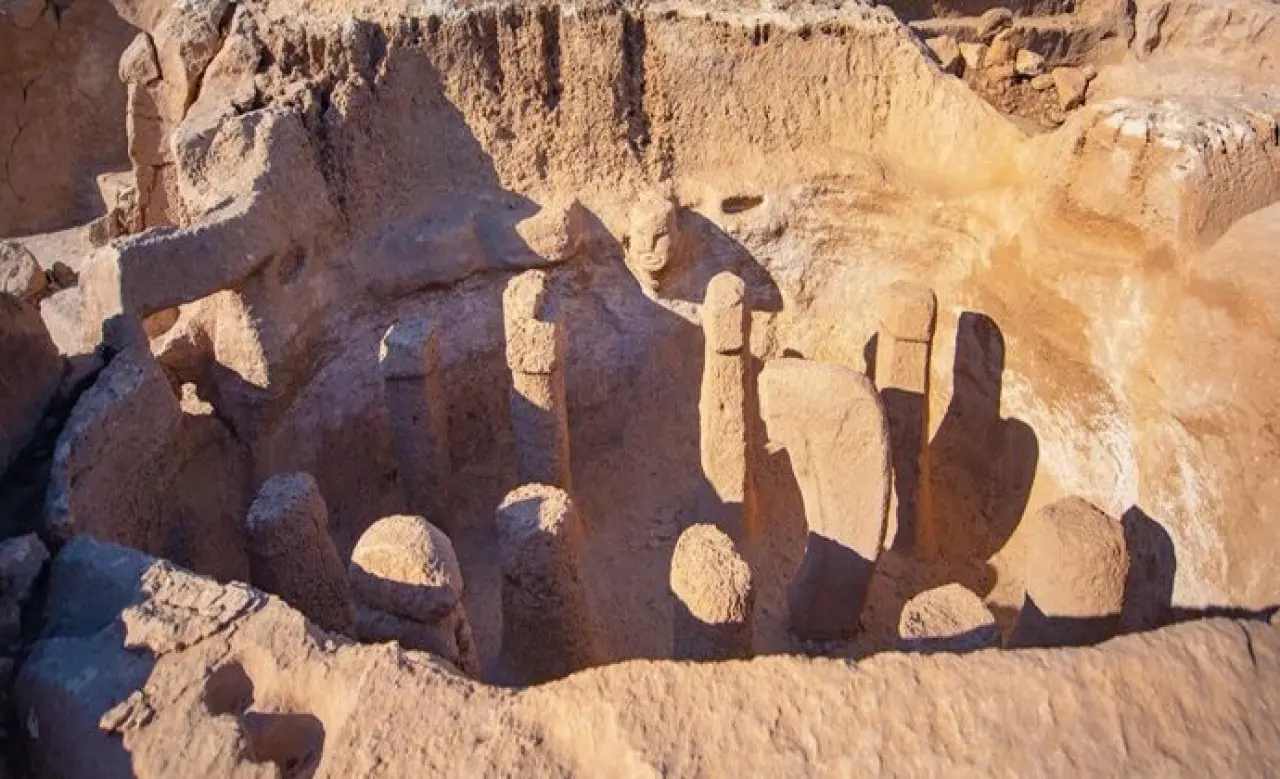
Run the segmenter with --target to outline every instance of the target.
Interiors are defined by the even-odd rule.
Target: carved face
[[[677,207],[675,203],[665,198],[654,198],[644,200],[636,205],[631,213],[627,262],[642,284],[655,291],[661,276],[669,269],[673,261],[676,230]]]

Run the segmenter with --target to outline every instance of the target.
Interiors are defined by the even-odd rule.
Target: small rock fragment
[[[979,597],[963,585],[952,583],[920,594],[909,600],[903,609],[899,624],[898,650],[912,652],[948,652],[961,653],[1000,645],[1000,631],[992,613]]]
[[[674,658],[688,660],[719,660],[750,657],[751,650],[754,592],[751,571],[728,536],[712,524],[700,524],[689,527],[679,538],[673,554],[670,573],[670,587],[677,600],[674,630]]]
[[[1038,91],[1044,91],[1054,87],[1054,80],[1051,74],[1042,74],[1032,78],[1030,82],[1031,87]]]
[[[47,279],[43,270],[32,254],[22,244],[11,241],[0,241],[0,293],[10,294],[29,303],[36,303],[47,288]]]
[[[1084,103],[1086,96],[1088,85],[1091,79],[1090,72],[1082,68],[1068,67],[1058,67],[1053,70],[1051,74],[1058,96],[1059,106],[1065,111],[1078,107]]]
[[[1006,30],[998,33],[987,50],[982,62],[982,68],[994,68],[1000,66],[1013,64],[1019,48],[1017,37],[1013,30]]]
[[[1015,64],[1015,72],[1019,75],[1027,77],[1032,77],[1040,75],[1044,72],[1045,59],[1042,55],[1027,49],[1021,49],[1016,53]]]
[[[959,44],[960,53],[964,63],[964,68],[965,72],[971,72],[979,70],[982,66],[989,47],[985,44],[979,43],[965,42]]]

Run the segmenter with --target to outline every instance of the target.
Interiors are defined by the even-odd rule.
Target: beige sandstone
[[[406,648],[433,652],[474,678],[480,678],[480,668],[463,600],[464,585],[456,554],[447,536],[421,516],[396,515],[376,521],[361,537],[353,551],[348,571],[352,594],[357,602],[356,630],[363,641],[397,640]]]
[[[0,371],[0,473],[4,472],[36,432],[45,410],[58,388],[63,373],[63,362],[35,307],[7,293],[0,293],[0,361],[6,368]]]
[[[708,484],[707,504],[700,513],[703,518],[732,534],[742,535],[753,527],[749,503],[750,479],[748,422],[753,411],[749,403],[747,334],[748,316],[744,298],[745,290],[742,279],[728,272],[721,272],[708,283],[701,310],[704,345],[703,367],[699,399],[700,448],[702,469]]]
[[[1027,560],[1026,597],[1010,640],[1013,646],[1065,646],[1091,644],[1114,636],[1119,626],[1130,562],[1124,530],[1121,524],[1081,498],[1066,498],[1043,508],[1029,521],[1031,537]]]
[[[564,351],[565,329],[560,307],[554,299],[546,272],[528,271],[511,280],[504,293],[503,308],[506,331],[506,352],[512,378],[510,413],[516,444],[516,474],[521,482],[543,482],[569,489],[572,481],[567,413],[564,382]]]
[[[590,666],[598,662],[597,638],[582,579],[580,556],[583,550],[581,519],[565,491],[548,485],[529,484],[508,493],[494,516],[499,538],[503,581],[502,598],[502,658],[507,667],[528,683],[547,681]]]
[[[257,586],[280,597],[296,607],[325,629],[350,635],[354,632],[354,606],[343,566],[329,534],[327,509],[314,479],[307,473],[275,475],[263,483],[250,507],[245,521],[247,546],[250,560],[249,580]]]
[[[712,524],[696,524],[685,530],[677,541],[671,561],[670,584],[677,601],[675,614],[673,659],[707,661],[750,657],[752,646],[752,615],[755,599],[750,568],[738,552],[731,538]]]
[[[1280,603],[1275,550],[1278,290],[1270,270],[1280,196],[1277,7],[1267,0],[1025,0],[1000,10],[967,0],[827,4],[431,5],[412,1],[20,0],[0,9],[0,236],[23,244],[48,282],[39,307],[55,349],[26,310],[15,330],[0,325],[0,371],[0,437],[18,455],[0,479],[0,539],[34,529],[63,549],[47,598],[38,577],[12,663],[0,658],[0,771],[39,775],[752,774],[1254,775],[1274,764],[1271,627],[1253,618]],[[322,632],[279,601],[233,582],[252,581],[243,522],[255,487],[274,474],[311,472],[328,508],[333,563],[306,568],[347,586],[347,557],[388,517],[412,510],[449,533],[467,601],[432,624],[358,598],[349,636]],[[755,522],[734,553],[751,571],[751,662],[669,663],[682,642],[673,577],[682,528],[709,521],[707,467],[726,455]],[[1028,592],[1071,621],[1146,633],[1082,649],[906,656],[892,652],[904,623],[1029,629]],[[557,520],[547,528],[560,572],[521,581],[555,583],[564,599],[505,598],[504,542],[493,510],[531,471],[562,489],[539,498]],[[1065,495],[1083,495],[1122,528],[1127,570],[1116,607],[1117,545],[1083,546],[1069,566],[1046,566],[1039,517]],[[911,471],[906,451],[919,451],[934,554],[888,546],[881,500]],[[895,279],[916,279],[937,293],[933,339],[905,336],[882,323],[878,298]],[[707,285],[725,272],[741,280],[741,311],[727,310],[737,352],[708,359]],[[899,447],[894,415],[850,369],[922,394],[920,446]],[[536,678],[502,636],[514,621],[527,644],[550,635],[557,681],[527,689],[485,688],[466,675],[515,686]],[[714,425],[702,411],[703,383],[720,357],[741,368],[744,403]],[[403,375],[383,361],[383,338],[425,322],[437,340],[409,338]],[[22,717],[8,705],[3,680],[18,665]],[[120,541],[170,562],[100,546],[79,534]],[[1077,578],[1104,569],[1108,604]],[[1157,628],[1222,610],[1243,619]],[[801,355],[819,378],[780,380]]]
[[[890,441],[884,406],[868,379],[846,368],[791,358],[767,362],[760,376],[761,409],[769,441],[787,450],[803,498],[808,534],[803,561],[789,588],[790,628],[802,638],[824,640],[851,636],[855,631],[884,538],[890,491]]]
[[[1001,638],[1000,628],[990,610],[976,594],[958,583],[953,583],[918,594],[904,605],[899,625],[897,648],[909,652],[964,652],[999,647]]]
[[[450,528],[452,524],[450,498],[453,476],[449,457],[448,412],[438,370],[439,336],[432,322],[426,318],[399,322],[388,329],[381,342],[379,358],[386,396],[387,412],[399,463],[399,474],[408,508],[431,518],[441,527]]]

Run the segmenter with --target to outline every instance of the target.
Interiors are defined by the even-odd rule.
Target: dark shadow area
[[[788,595],[791,628],[796,635],[810,641],[826,641],[852,638],[856,632],[874,570],[874,563],[846,545],[809,531],[803,560],[789,588]]]
[[[1038,441],[1031,427],[1019,419],[1000,417],[1005,342],[999,327],[989,316],[967,311],[960,316],[956,334],[952,397],[943,419],[925,454],[925,480],[920,522],[927,524],[918,537],[926,542],[917,546],[917,554],[936,559],[955,571],[959,582],[984,597],[994,584],[984,562],[1003,547],[1019,524],[1027,505],[1038,462]]]
[[[1027,595],[1006,646],[1010,649],[1044,647],[1076,647],[1091,646],[1115,637],[1119,632],[1121,618],[1119,614],[1086,618],[1056,616],[1045,614],[1032,597]]]
[[[926,399],[922,393],[889,387],[879,390],[889,425],[891,444],[893,491],[894,500],[891,524],[894,528],[893,549],[910,550],[917,536],[921,481],[923,477],[922,462],[924,455]]]
[[[876,382],[876,363],[878,351],[879,339],[879,333],[873,333],[869,338],[863,348],[864,373],[873,384]]]
[[[950,636],[925,637],[909,639],[900,639],[895,646],[897,650],[924,654],[944,653],[951,654],[961,654],[1000,646],[1000,632],[997,626],[985,626],[972,628]]]
[[[1172,616],[1172,596],[1176,572],[1176,555],[1173,541],[1166,530],[1137,506],[1132,506],[1121,517],[1130,560],[1120,627],[1124,633],[1147,631],[1168,624]]]

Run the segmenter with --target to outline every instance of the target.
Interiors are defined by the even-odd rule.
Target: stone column
[[[507,494],[496,514],[503,579],[502,647],[501,651],[504,667],[528,684],[562,677],[600,662],[594,628],[580,570],[581,527],[577,513],[566,491],[547,485],[527,484]]]
[[[250,507],[246,522],[246,540],[250,561],[250,584],[281,598],[324,629],[354,635],[354,605],[348,586],[346,572],[328,530],[327,509],[314,478],[306,473],[277,474],[264,482]]]
[[[438,353],[438,336],[431,320],[425,316],[396,323],[385,334],[380,347],[380,367],[383,378],[386,406],[399,467],[399,477],[409,511],[427,517],[448,532],[454,531],[450,500],[452,475],[448,434],[448,410],[437,371]]]
[[[1129,556],[1122,523],[1081,498],[1069,497],[1043,507],[1029,520],[1024,603],[1009,641],[1010,647],[1085,646],[1108,640],[1118,632],[1129,566]]]
[[[791,631],[801,638],[809,640],[849,639],[856,633],[859,618],[884,538],[890,490],[889,432],[882,403],[871,382],[863,374],[843,367],[790,358],[767,361],[759,378],[761,411],[770,445],[787,450],[803,502],[808,531],[804,558],[788,590]]]
[[[907,282],[897,282],[886,288],[879,301],[878,312],[879,322],[875,375],[889,421],[894,478],[889,519],[888,544],[900,549],[914,545],[923,555],[936,553],[937,534],[920,511],[920,495],[923,473],[923,459],[927,441],[931,343],[936,323],[936,297],[930,288]]]
[[[676,611],[673,629],[673,659],[709,661],[751,657],[752,644],[752,615],[754,604],[754,590],[750,568],[740,555],[730,537],[711,524],[697,524],[682,532],[674,550],[670,573],[670,587],[676,599]]]
[[[516,473],[518,482],[552,484],[567,490],[571,489],[569,438],[564,380],[564,329],[558,307],[552,299],[547,272],[533,269],[513,278],[504,292],[504,318],[506,337],[506,354],[513,384],[510,400],[510,412],[516,447]]]
[[[473,678],[480,679],[480,665],[463,601],[464,585],[460,566],[452,544],[445,534],[420,516],[396,515],[378,520],[364,532],[353,551],[348,573],[351,589],[356,601],[356,629],[362,641],[397,641],[407,648],[434,653]]]
[[[704,340],[704,361],[699,403],[701,464],[707,484],[707,495],[699,514],[735,537],[750,529],[746,508],[748,487],[747,376],[747,314],[744,302],[745,287],[742,280],[732,273],[722,272],[711,279],[707,287],[701,311]]]

